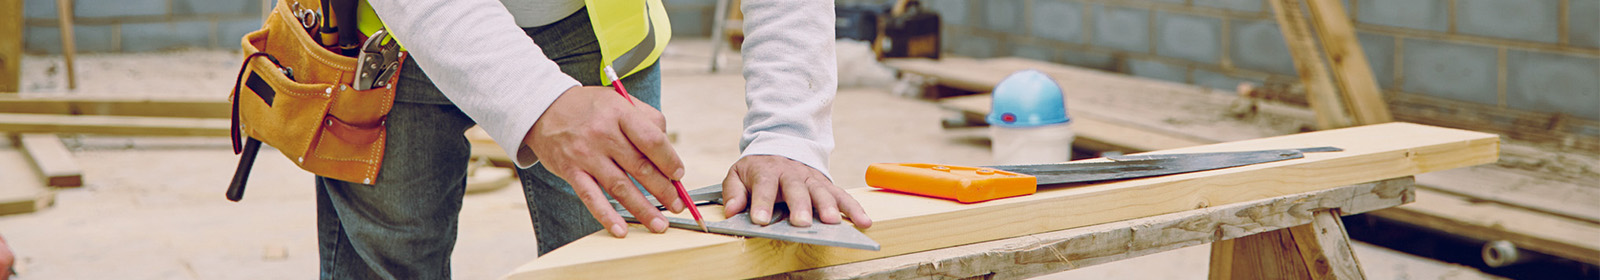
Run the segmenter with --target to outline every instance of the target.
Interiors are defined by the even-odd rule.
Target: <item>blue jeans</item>
[[[325,279],[450,279],[450,256],[457,237],[458,216],[462,205],[470,147],[463,134],[474,122],[443,95],[414,62],[407,60],[403,66],[394,106],[387,120],[388,135],[382,168],[375,186],[316,177],[321,277]],[[541,164],[518,171],[536,234],[539,256],[602,229],[565,181],[547,171]],[[523,29],[563,71],[585,85],[599,85],[600,52],[585,9],[550,25]],[[632,95],[659,109],[660,65],[653,65],[622,80]]]

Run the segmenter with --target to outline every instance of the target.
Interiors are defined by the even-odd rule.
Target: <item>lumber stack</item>
[[[1195,209],[1312,192],[1343,186],[1495,162],[1500,140],[1492,134],[1404,123],[1392,123],[1160,151],[1164,153],[1214,152],[1322,146],[1342,147],[1345,152],[1308,154],[1302,159],[1211,171],[1044,190],[1032,195],[972,204],[858,188],[850,191],[873,216],[874,226],[863,231],[884,246],[879,252],[807,245],[755,238],[747,239],[673,229],[664,234],[647,234],[642,226],[635,226],[629,238],[619,239],[601,234],[589,236],[522,266],[509,275],[513,280],[538,277],[627,279],[671,275],[702,278],[747,278],[1039,233],[1180,212]],[[719,264],[716,268],[691,264]]]

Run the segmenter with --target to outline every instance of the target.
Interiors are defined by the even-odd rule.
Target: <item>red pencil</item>
[[[699,226],[701,227],[702,231],[709,232],[698,209],[685,188],[679,180],[671,180],[679,198],[683,201],[684,205],[690,212]],[[633,104],[631,96],[620,82],[620,78],[611,66],[605,66],[604,71],[608,79],[611,80],[613,88],[624,98]]]

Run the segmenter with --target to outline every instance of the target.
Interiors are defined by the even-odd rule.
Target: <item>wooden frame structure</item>
[[[874,217],[875,227],[863,231],[883,245],[883,251],[867,251],[790,243],[765,239],[749,239],[670,229],[666,234],[646,234],[642,226],[630,229],[639,232],[623,240],[601,235],[589,236],[516,269],[508,278],[516,279],[540,277],[626,279],[641,277],[747,278],[832,266],[937,249],[1170,214],[1194,210],[1319,192],[1339,187],[1493,162],[1498,157],[1497,135],[1403,123],[1384,124],[1161,151],[1165,153],[1229,151],[1316,146],[1336,146],[1347,150],[1339,153],[1309,154],[1303,159],[1220,170],[1046,190],[1032,195],[967,205],[942,200],[864,189],[850,191]],[[1342,237],[1327,236],[1339,226],[1322,222],[1294,239],[1320,250],[1294,250],[1304,264],[1338,264],[1345,253],[1336,252]],[[1281,236],[1273,240],[1224,242],[1237,252],[1256,247],[1282,247],[1260,243],[1286,240]],[[1220,276],[1241,276],[1253,274],[1237,266],[1215,273]],[[1312,270],[1305,275],[1339,275],[1330,266],[1328,270]],[[1331,220],[1335,213],[1323,213],[1319,220]],[[719,264],[716,268],[693,264]],[[1254,213],[1272,213],[1269,208]]]

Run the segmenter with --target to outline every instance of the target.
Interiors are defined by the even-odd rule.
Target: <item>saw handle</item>
[[[1037,190],[1037,178],[1030,175],[988,168],[918,163],[876,163],[869,165],[866,174],[866,182],[871,187],[952,200],[964,203],[973,203],[1002,198],[1034,194]]]

